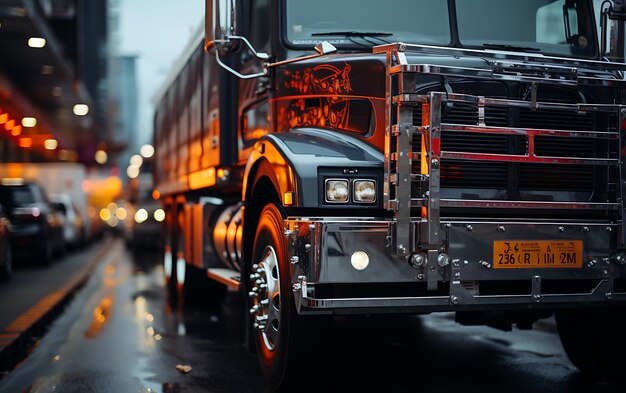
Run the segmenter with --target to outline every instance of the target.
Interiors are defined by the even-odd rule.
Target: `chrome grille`
[[[497,163],[466,162],[458,160],[450,160],[442,163],[441,172],[441,181],[442,187],[457,188],[465,188],[469,189],[474,188],[485,188],[489,189],[498,188],[506,188],[507,184],[507,167],[505,163]]]
[[[580,112],[540,108],[536,110],[503,106],[485,106],[484,127],[479,127],[478,107],[475,102],[461,102],[447,103],[445,97],[442,103],[441,128],[441,152],[440,184],[442,197],[462,195],[465,200],[500,200],[560,202],[604,202],[614,194],[617,172],[608,170],[606,165],[593,161],[597,159],[614,160],[619,156],[617,140],[598,134],[600,125],[610,129],[615,122],[610,113],[596,112]],[[416,158],[421,154],[421,133],[413,135],[413,151]],[[414,125],[420,126],[422,120],[421,105],[413,108]],[[573,160],[565,166],[532,160],[543,158],[547,160]],[[413,173],[421,173],[420,159],[413,159]],[[486,189],[498,191],[484,193]]]
[[[592,138],[577,138],[565,137],[543,136],[539,136],[535,138],[535,154],[539,156],[566,157],[575,157],[592,158],[601,153],[602,143],[596,139]],[[606,151],[607,156],[615,156],[607,149]]]
[[[594,172],[593,167],[576,165],[559,167],[546,164],[521,164],[519,172],[519,190],[563,191],[573,191],[592,192],[594,187]],[[544,198],[549,199],[554,197],[547,194]]]
[[[554,110],[533,111],[525,109],[519,110],[519,127],[524,128],[547,129],[563,130],[586,131],[592,131],[596,129],[595,113],[590,113],[578,114],[570,112]]]

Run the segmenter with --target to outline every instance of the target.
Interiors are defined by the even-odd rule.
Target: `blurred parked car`
[[[134,212],[134,206],[125,200],[117,200],[110,203],[105,207],[101,208],[99,212],[100,218],[103,224],[104,230],[112,234],[125,238],[126,236],[126,231],[128,227],[128,221],[132,219]]]
[[[75,249],[81,247],[85,241],[85,227],[83,219],[76,206],[73,202],[68,194],[51,194],[50,197],[51,202],[55,205],[56,209],[64,215],[65,221],[63,234],[64,236],[64,240],[68,247]]]
[[[136,207],[133,218],[127,221],[127,228],[125,232],[127,245],[133,249],[149,248],[156,250],[160,250],[162,246],[161,242],[162,238],[162,223],[165,218],[165,214],[159,202],[154,200],[148,200],[140,202]]]
[[[12,272],[12,253],[10,237],[11,235],[11,225],[7,215],[0,204],[0,280],[7,280],[11,278]]]
[[[35,262],[49,264],[52,260],[55,253],[62,253],[65,248],[63,233],[64,217],[51,203],[43,190],[36,182],[26,181],[22,179],[5,178],[0,181],[0,202],[4,207],[11,223],[12,233],[11,237],[13,256],[18,257],[28,256]]]

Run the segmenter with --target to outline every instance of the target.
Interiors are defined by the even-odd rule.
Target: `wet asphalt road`
[[[58,290],[65,286],[70,278],[80,274],[93,258],[97,258],[97,254],[111,242],[109,237],[97,240],[83,248],[72,251],[62,257],[57,257],[50,265],[45,266],[26,260],[15,260],[13,276],[10,281],[0,283],[0,332],[15,319],[48,294]]]
[[[121,241],[116,241],[91,279],[38,343],[31,355],[14,370],[0,381],[0,392],[242,392],[257,393],[267,392],[254,357],[243,345],[243,310],[235,293],[230,293],[222,309],[193,308],[178,310],[169,306],[165,294],[159,255],[151,252],[130,255]],[[502,332],[486,327],[462,327],[454,323],[452,314],[436,314],[418,317],[339,318],[325,348],[327,362],[302,364],[302,389],[318,392],[492,392],[609,393],[626,391],[624,387],[594,383],[579,373],[565,356],[551,320],[542,321],[531,331]],[[189,365],[192,369],[187,375],[176,370],[176,365]]]

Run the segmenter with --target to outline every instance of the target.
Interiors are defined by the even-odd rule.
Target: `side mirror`
[[[223,54],[236,52],[239,48],[239,41],[230,39],[233,36],[237,36],[239,23],[238,0],[205,0],[205,50],[209,50],[214,47]]]
[[[606,57],[613,61],[624,61],[625,31],[624,23],[626,20],[626,4],[624,0],[607,0],[602,3],[601,10],[601,35],[600,58]]]

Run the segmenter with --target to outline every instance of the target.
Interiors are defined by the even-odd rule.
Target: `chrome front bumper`
[[[571,307],[583,304],[604,305],[626,303],[626,268],[622,254],[611,247],[620,231],[617,224],[572,222],[442,221],[441,227],[444,240],[437,253],[430,253],[426,264],[419,268],[412,267],[405,257],[394,255],[391,244],[393,220],[289,217],[285,222],[285,235],[287,239],[287,254],[291,263],[293,293],[299,313],[366,313],[451,311],[455,310],[563,307]],[[493,242],[499,240],[547,240],[583,240],[583,265],[579,268],[529,268],[493,269]],[[355,270],[350,263],[351,255],[360,249],[370,256],[370,265],[363,271]],[[418,245],[419,231],[423,224],[413,221],[411,225],[411,235],[414,239],[414,246]],[[447,263],[437,260],[440,254],[448,255]],[[483,290],[494,282],[497,290]],[[508,291],[508,283],[520,290]],[[393,291],[397,287],[403,287],[402,291]]]

